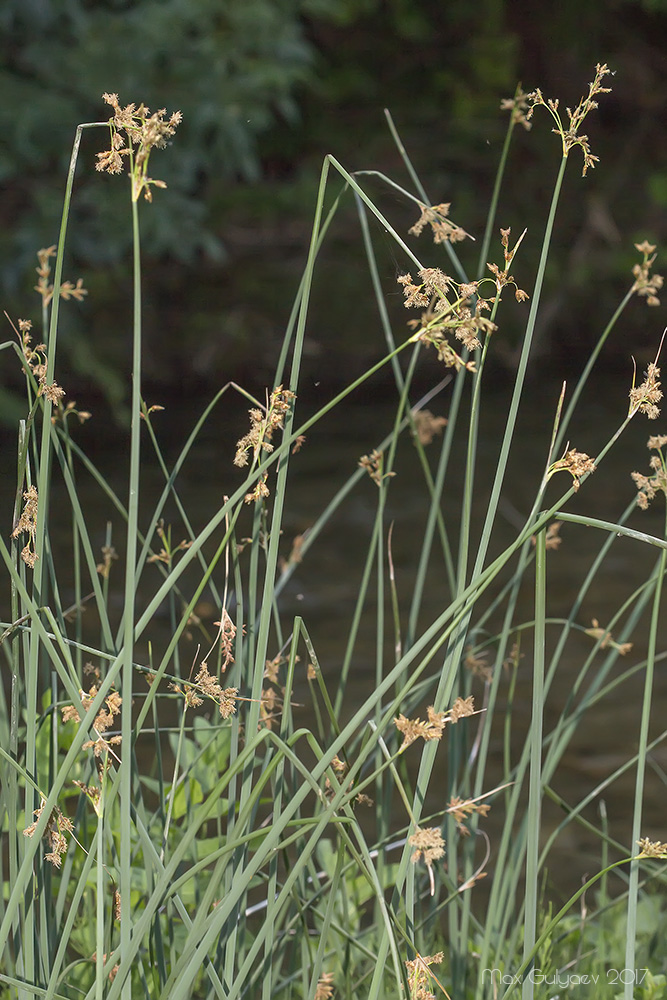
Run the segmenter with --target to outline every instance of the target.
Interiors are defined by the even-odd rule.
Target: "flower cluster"
[[[532,123],[529,119],[528,114],[530,110],[529,97],[522,89],[519,85],[513,98],[502,99],[500,107],[501,110],[507,110],[511,112],[511,120],[513,125],[520,124],[528,132],[532,127]]]
[[[667,844],[657,841],[652,843],[649,838],[645,837],[640,839],[637,843],[640,848],[639,858],[656,858],[663,859],[667,858]]]
[[[611,88],[602,87],[603,78],[611,73],[606,64],[597,64],[594,80],[589,84],[588,94],[580,100],[574,111],[569,108],[566,109],[570,125],[565,125],[560,114],[558,98],[545,100],[540,90],[536,90],[525,96],[529,106],[525,119],[530,120],[536,107],[545,106],[557,124],[553,131],[561,137],[563,156],[567,157],[572,148],[579,146],[583,155],[583,166],[582,175],[586,175],[588,169],[594,167],[599,158],[591,153],[588,136],[579,133],[579,129],[590,111],[598,107],[595,97],[600,94],[609,93]]]
[[[478,677],[486,683],[491,682],[493,675],[493,669],[488,663],[488,651],[484,650],[477,653],[473,648],[469,646],[466,651],[466,655],[464,661],[465,668],[470,671],[473,675]]]
[[[207,664],[203,662],[195,678],[195,683],[186,682],[182,686],[178,684],[172,684],[171,689],[183,695],[188,707],[197,707],[203,703],[203,698],[206,697],[218,703],[219,712],[223,719],[227,719],[236,712],[236,704],[238,693],[238,689],[234,687],[223,689],[215,677],[209,673]]]
[[[447,418],[440,416],[436,416],[428,409],[416,409],[412,411],[415,433],[418,440],[422,445],[426,445],[430,444],[435,436],[441,434],[443,429],[448,423]]]
[[[667,445],[667,435],[656,435],[650,437],[647,443],[647,448],[658,452],[651,457],[649,464],[653,471],[651,476],[646,476],[634,471],[631,475],[638,490],[637,503],[640,508],[646,510],[658,492],[663,492],[667,498],[667,468],[664,454],[662,449]]]
[[[408,982],[410,993],[410,1000],[435,1000],[435,995],[430,989],[430,979],[436,977],[430,971],[429,966],[442,963],[444,956],[443,951],[431,956],[423,956],[419,955],[413,960],[406,960],[406,965],[408,972]]]
[[[657,293],[662,288],[664,280],[662,275],[650,273],[656,257],[656,246],[645,240],[641,243],[635,244],[636,249],[644,256],[641,264],[635,264],[632,270],[635,280],[631,290],[641,296],[645,297],[648,305],[653,307],[661,304]]]
[[[361,456],[358,463],[359,467],[364,469],[375,483],[379,487],[384,479],[396,476],[393,471],[383,473],[383,464],[384,452],[374,449],[370,454]]]
[[[440,859],[444,854],[445,843],[439,828],[421,828],[417,826],[415,833],[410,836],[409,841],[410,845],[416,848],[411,858],[412,863],[415,863],[422,858],[429,868],[431,867],[434,861]]]
[[[27,532],[30,537],[21,552],[21,558],[25,564],[34,569],[36,561],[39,557],[35,548],[35,542],[37,523],[38,501],[38,492],[36,487],[31,485],[22,495],[25,502],[23,511],[11,535],[12,538],[17,538],[22,532]]]
[[[457,371],[462,367],[475,372],[475,362],[466,362],[452,346],[447,338],[451,333],[469,350],[476,350],[480,345],[480,337],[496,330],[495,324],[481,314],[490,307],[486,300],[477,296],[478,284],[474,282],[459,284],[438,268],[422,268],[419,272],[420,283],[414,283],[410,272],[398,277],[398,283],[402,285],[406,308],[425,307],[425,311],[419,320],[411,320],[408,325],[416,331],[410,339],[428,344],[435,348],[439,358],[449,367],[454,367]],[[473,296],[477,301],[472,306]]]
[[[581,482],[581,478],[595,471],[596,466],[593,459],[585,453],[578,452],[575,448],[564,453],[563,457],[552,464],[547,471],[547,479],[549,479],[558,472],[563,471],[570,473],[573,480],[572,484],[575,492],[579,489]]]
[[[120,744],[122,737],[118,735],[107,737],[107,732],[114,723],[115,718],[120,714],[122,701],[120,694],[113,689],[105,699],[106,707],[101,709],[96,716],[92,728],[96,738],[86,741],[82,746],[82,750],[92,748],[96,758],[108,753],[113,753],[112,745]],[[87,712],[98,693],[98,687],[94,682],[87,693],[80,691],[82,711]],[[61,708],[63,723],[71,721],[80,722],[80,713],[74,705],[67,705]],[[99,673],[93,666],[89,664],[85,667],[87,672]]]
[[[249,410],[251,425],[249,432],[237,442],[234,464],[239,467],[247,466],[252,451],[253,462],[258,462],[263,451],[269,453],[273,450],[272,440],[275,430],[283,430],[285,418],[295,398],[295,393],[278,385],[271,393],[265,409],[253,408]],[[245,496],[245,503],[256,502],[268,496],[270,491],[266,484],[267,476],[265,472],[259,479],[253,491]]]
[[[466,837],[469,833],[469,829],[464,825],[465,821],[470,819],[475,813],[483,817],[487,815],[491,808],[489,804],[479,802],[474,799],[462,800],[457,796],[453,796],[450,800],[446,812],[452,815],[456,822],[460,833]]]
[[[110,149],[97,154],[96,170],[116,174],[122,171],[123,157],[127,157],[129,161],[133,201],[137,201],[143,191],[146,200],[152,201],[151,185],[165,189],[166,185],[163,181],[150,178],[146,173],[152,148],[165,148],[169,137],[173,136],[182,119],[181,111],[176,111],[167,120],[165,108],[151,114],[146,106],[130,104],[122,109],[117,94],[104,93],[103,100],[113,108],[114,116],[109,120],[110,134]]]
[[[644,380],[638,387],[634,385],[635,380],[633,376],[633,385],[629,393],[630,401],[628,416],[633,417],[637,411],[647,414],[648,419],[657,419],[660,413],[660,409],[657,405],[661,400],[663,395],[661,390],[660,369],[654,361],[648,365]]]
[[[314,996],[314,1000],[330,1000],[334,994],[334,974],[325,972],[320,977],[318,980]]]
[[[70,819],[62,814],[59,809],[55,808],[51,815],[44,835],[49,843],[50,851],[45,854],[45,858],[56,868],[60,868],[62,863],[62,856],[67,852],[68,844],[65,834],[73,834],[73,825]],[[22,831],[26,837],[33,837],[47,800],[42,797],[39,808],[34,811],[35,821]]]
[[[30,346],[32,339],[31,333],[32,323],[28,320],[19,319],[18,321],[21,349],[27,367],[32,373],[38,383],[38,395],[44,395],[52,404],[57,405],[65,394],[65,390],[60,387],[54,380],[51,384],[47,382],[47,369],[46,344],[40,343],[33,348]]]
[[[53,297],[54,287],[50,280],[51,268],[49,262],[50,258],[56,256],[56,245],[41,249],[37,253],[39,265],[36,269],[38,280],[37,285],[33,288],[41,295],[43,308],[47,308]],[[71,297],[81,302],[88,293],[83,286],[83,279],[78,277],[76,285],[69,281],[62,282],[59,289],[61,298],[68,302]]]
[[[508,286],[513,286],[516,302],[523,302],[529,299],[528,293],[518,287],[514,278],[509,272],[510,267],[519,246],[525,235],[525,230],[512,249],[509,248],[509,238],[511,231],[511,226],[506,229],[500,229],[501,235],[501,244],[504,255],[504,266],[502,270],[494,263],[487,263],[487,267],[494,277],[497,291],[496,300],[500,301],[503,289]]]
[[[500,300],[503,289],[513,285],[517,301],[522,302],[528,298],[528,294],[518,287],[509,269],[523,235],[510,251],[509,244],[510,229],[501,229],[501,243],[504,255],[504,268],[490,262],[487,266],[493,277],[471,282],[458,282],[438,268],[420,268],[417,281],[407,272],[396,279],[403,288],[405,308],[417,307],[426,309],[419,320],[411,320],[408,325],[415,331],[411,339],[432,345],[446,366],[459,370],[463,367],[472,372],[476,370],[475,363],[464,359],[450,342],[452,335],[469,352],[479,349],[483,340],[498,328],[485,314]],[[496,291],[487,298],[480,294],[480,288],[491,280]]]
[[[546,550],[556,550],[560,547],[562,540],[559,533],[562,526],[562,521],[553,521],[547,528],[545,536],[545,546]],[[535,546],[537,542],[537,536],[533,535],[531,538],[531,543]]]
[[[401,714],[393,720],[397,730],[403,734],[403,742],[399,750],[400,754],[413,742],[419,738],[429,741],[434,739],[440,740],[446,725],[455,723],[460,719],[475,714],[473,696],[464,699],[458,697],[451,708],[445,712],[436,712],[432,705],[427,708],[427,720],[415,719],[409,719]]]
[[[96,565],[96,572],[105,579],[109,578],[113,562],[119,558],[114,547],[105,545],[101,548],[102,554],[102,561]]]
[[[446,242],[455,243],[463,240],[470,235],[448,218],[451,203],[441,204],[433,206],[426,206],[420,203],[421,216],[408,232],[412,235],[419,236],[427,224],[431,227],[434,243],[439,244]]]
[[[156,527],[156,532],[162,543],[162,546],[159,553],[154,553],[148,557],[147,562],[152,563],[160,562],[170,567],[173,563],[174,555],[178,552],[185,551],[191,547],[192,541],[182,540],[175,546],[172,544],[171,531],[171,525],[165,531],[164,522],[161,518]]]
[[[600,627],[598,620],[594,618],[592,621],[592,627],[584,630],[587,635],[599,642],[601,649],[613,648],[617,650],[620,655],[625,655],[632,650],[633,644],[629,642],[623,643],[619,643],[614,640],[611,632]]]
[[[266,683],[262,688],[260,696],[260,725],[272,730],[275,721],[281,714],[284,701],[285,687],[279,682],[279,670],[287,662],[285,656],[279,653],[275,658],[265,661],[264,679]]]

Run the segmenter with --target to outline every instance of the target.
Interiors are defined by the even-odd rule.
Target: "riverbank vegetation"
[[[599,339],[577,382],[543,404],[554,412],[533,487],[509,543],[499,543],[498,529],[564,178],[598,166],[587,129],[610,84],[607,66],[601,66],[573,111],[537,90],[504,101],[510,123],[483,233],[469,233],[455,206],[425,192],[390,117],[387,122],[404,166],[404,182],[370,170],[351,173],[332,155],[324,160],[307,260],[271,385],[262,399],[229,382],[207,403],[175,462],[167,462],[156,410],[142,396],[142,284],[140,215],[161,211],[160,147],[178,141],[179,111],[153,111],[105,94],[109,121],[77,128],[58,245],[39,254],[41,321],[15,318],[2,358],[23,368],[28,404],[19,428],[13,525],[0,538],[6,580],[0,741],[3,895],[0,904],[0,989],[9,997],[170,997],[400,998],[507,996],[548,996],[590,975],[590,996],[662,996],[666,959],[656,943],[667,912],[662,900],[667,832],[645,826],[644,803],[649,771],[664,781],[659,753],[665,734],[651,724],[654,676],[663,654],[659,626],[667,548],[664,513],[645,524],[667,493],[658,312],[662,280],[655,270],[656,247],[640,241],[626,294],[611,317],[601,317]],[[99,190],[129,181],[134,269],[131,421],[126,488],[119,492],[77,444],[78,425],[90,417],[59,384],[57,352],[62,311],[85,294],[85,280],[62,278],[78,145],[87,128],[109,139],[98,157]],[[340,207],[354,204],[377,308],[377,361],[313,413],[300,406],[302,357],[319,258]],[[350,497],[363,490],[374,496],[361,577],[354,581],[341,662],[323,663],[307,614],[286,614],[285,595],[303,565],[318,565],[318,540]],[[363,442],[356,467],[305,533],[286,533],[292,475],[305,449],[320,447],[328,415],[365,391],[378,371],[390,373],[395,386],[394,416],[380,440]],[[522,257],[525,236],[502,223],[502,191],[512,183],[512,140],[517,129],[555,131],[555,176],[536,258]],[[643,369],[631,363],[615,426],[592,431],[575,422],[597,361],[628,310],[641,308],[655,328],[655,353]],[[231,393],[249,418],[235,452],[217,456],[225,493],[213,495],[204,525],[186,510],[178,483],[199,436]],[[567,795],[566,755],[593,713],[619,703],[635,749],[606,768],[578,801]],[[487,360],[502,340],[504,316],[524,331],[498,452],[489,463],[480,436]],[[627,504],[612,520],[595,512],[594,492],[608,456],[630,425],[645,421],[648,448],[627,471]],[[610,572],[623,545],[649,555],[644,581],[624,591],[610,620],[586,620],[582,610]],[[408,587],[396,562],[391,492],[406,473],[424,506]],[[576,891],[550,862],[554,851],[581,829],[589,839],[596,865]],[[594,534],[595,555],[570,575],[567,608],[550,609],[551,561]],[[95,482],[110,522],[103,542],[92,535],[78,486],[84,477]],[[397,230],[371,182],[414,211],[410,235]],[[609,820],[604,796],[629,779],[625,815]],[[143,484],[149,461],[162,470],[161,494],[149,504]],[[566,671],[571,695],[555,710],[550,699],[554,677]],[[390,292],[385,282],[387,240],[399,272]],[[413,388],[426,359],[433,383],[426,394]],[[361,704],[351,693],[360,674],[371,681]],[[374,637],[370,659],[358,644],[363,630]],[[434,587],[440,596],[436,616],[424,610]],[[167,617],[170,636],[157,640],[153,628]],[[518,611],[529,591],[533,610],[528,621]],[[212,623],[200,614],[204,601],[217,610]],[[481,493],[484,511],[479,524],[472,510]]]

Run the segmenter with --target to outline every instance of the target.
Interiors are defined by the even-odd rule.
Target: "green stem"
[[[544,691],[546,588],[546,533],[544,528],[536,538],[536,580],[533,684],[530,741],[531,747],[528,812],[527,816],[528,834],[526,857],[526,877],[524,931],[524,961],[529,961],[536,939],[539,848],[542,788],[541,779]],[[523,982],[522,992],[524,1000],[533,1000],[533,981],[530,977]]]
[[[132,760],[133,754],[132,723],[134,630],[135,595],[140,478],[141,369],[141,266],[138,204],[132,200],[134,284],[132,383],[130,461],[123,625],[121,733],[122,755],[120,769],[120,892],[121,896],[120,947],[121,960],[129,951],[131,935],[132,791]],[[127,977],[122,990],[123,1000],[131,1000],[131,979]]]
[[[644,690],[640,728],[631,841],[633,848],[640,839],[647,749],[657,642],[663,584],[667,567],[667,550],[661,549],[649,634],[649,641],[644,679]],[[631,863],[629,880],[625,964],[625,969],[633,969],[635,963],[639,868],[638,860],[634,858]],[[625,1000],[633,1000],[633,983],[629,980],[624,989]],[[665,535],[667,539],[667,508],[665,514]]]

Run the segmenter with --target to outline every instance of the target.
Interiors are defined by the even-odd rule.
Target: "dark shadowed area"
[[[535,360],[564,373],[577,366],[595,341],[600,312],[625,292],[636,256],[632,243],[647,239],[660,247],[667,225],[667,153],[665,136],[667,7],[663,0],[623,0],[542,7],[498,0],[472,6],[464,0],[383,3],[378,0],[259,0],[221,4],[213,0],[61,2],[7,0],[0,15],[2,84],[0,178],[0,274],[4,307],[13,318],[39,315],[33,289],[37,250],[57,242],[64,179],[76,123],[108,118],[102,92],[118,93],[121,101],[183,111],[183,125],[156,175],[169,185],[143,213],[145,378],[165,400],[172,393],[196,393],[234,379],[257,389],[270,379],[305,259],[323,156],[332,152],[348,171],[379,170],[411,188],[382,113],[388,108],[432,203],[451,203],[452,217],[480,242],[508,118],[499,103],[521,84],[574,105],[599,61],[613,69],[613,91],[587,126],[600,166],[583,180],[571,169],[561,206],[534,353]],[[121,422],[127,416],[128,386],[130,224],[123,180],[95,174],[95,153],[105,148],[104,130],[85,133],[73,200],[65,277],[81,277],[89,293],[80,308],[70,309],[61,336],[61,382],[88,399],[103,399]],[[378,322],[360,249],[358,219],[350,192],[329,237],[313,294],[306,349],[306,376],[335,384],[377,356]],[[522,285],[530,290],[541,236],[543,202],[555,176],[559,140],[542,119],[530,133],[516,137],[497,224],[528,231],[516,268]],[[630,316],[624,322],[624,344],[610,345],[606,363],[626,365],[630,340],[635,355],[653,355],[661,319]],[[415,207],[372,176],[359,178],[403,237],[416,218]],[[377,224],[373,232],[388,298],[401,302],[394,280],[408,266]],[[491,357],[500,372],[513,368],[519,332],[508,317]],[[21,376],[3,369],[6,414]],[[478,251],[472,243],[459,249],[466,269],[475,269]],[[427,236],[407,239],[425,257]],[[431,264],[440,265],[443,252],[434,247]]]

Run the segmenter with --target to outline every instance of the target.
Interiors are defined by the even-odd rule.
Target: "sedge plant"
[[[27,405],[18,433],[14,521],[0,542],[7,583],[0,710],[0,805],[4,891],[0,903],[0,995],[21,998],[329,998],[537,996],[554,987],[545,973],[598,977],[593,996],[603,996],[608,968],[645,969],[641,983],[626,974],[617,984],[627,995],[662,996],[665,967],[643,932],[643,913],[662,923],[665,844],[644,834],[643,811],[648,761],[666,734],[650,735],[653,678],[663,652],[659,627],[667,538],[628,524],[638,504],[632,495],[615,520],[582,513],[577,503],[630,422],[660,417],[660,348],[644,375],[628,379],[628,402],[594,456],[569,444],[569,431],[597,359],[634,298],[658,305],[662,278],[654,273],[655,247],[641,242],[631,286],[606,325],[576,386],[557,398],[533,497],[511,540],[498,545],[502,491],[508,475],[565,173],[579,150],[584,174],[597,163],[582,126],[607,90],[607,66],[598,66],[587,93],[564,120],[557,101],[520,90],[504,104],[511,116],[479,253],[468,259],[470,236],[445,203],[429,198],[389,117],[409,186],[372,170],[351,174],[331,155],[323,164],[307,261],[271,385],[260,399],[230,381],[209,402],[173,464],[165,458],[155,411],[142,397],[141,210],[160,211],[148,165],[175,134],[181,117],[104,95],[113,117],[77,129],[67,182],[59,242],[38,256],[43,344],[22,318],[3,348],[23,366]],[[85,296],[83,282],[62,281],[70,202],[83,129],[108,129],[110,147],[98,156],[99,171],[127,175],[134,260],[128,484],[122,495],[77,442],[77,426],[88,419],[56,380],[60,305]],[[348,203],[356,210],[381,332],[376,361],[308,417],[300,405],[302,363],[311,292],[330,230]],[[395,386],[395,405],[380,440],[371,440],[308,530],[286,544],[291,475],[327,420],[380,372]],[[308,614],[287,614],[285,596],[296,573],[317,559],[318,545],[353,493],[373,496],[373,507],[340,664],[327,664]],[[514,131],[547,112],[562,145],[533,279],[521,236],[497,225]],[[635,749],[578,802],[566,800],[556,783],[566,751],[591,712],[640,677],[643,683]],[[248,410],[248,426],[228,460],[229,487],[202,527],[189,511],[178,478],[201,432],[230,393]],[[489,360],[503,331],[503,299],[512,295],[526,314],[520,353],[497,459],[490,475],[479,459]],[[582,610],[620,539],[657,555],[644,580],[604,624],[585,622]],[[399,529],[391,524],[391,495],[405,465],[406,443],[416,457],[410,486],[424,498],[409,601],[395,553]],[[546,879],[552,846],[578,824],[597,844],[598,872],[556,904]],[[550,614],[549,570],[565,526],[599,536],[599,549],[581,580],[573,576],[568,614]],[[667,491],[667,434],[649,438],[649,469],[634,474],[641,509]],[[374,183],[414,205],[421,259],[369,191]],[[403,260],[397,286],[406,312],[396,318],[387,305],[376,228]],[[635,776],[627,830],[609,829],[604,792],[626,772]],[[103,546],[98,545],[79,492],[85,479],[110,514]],[[368,691],[355,701],[361,632],[374,637]],[[554,721],[550,698],[556,673],[566,661],[573,677],[570,697]],[[68,499],[71,554],[66,556],[52,516],[55,490]],[[157,499],[144,488],[147,453],[164,480]],[[527,728],[516,722],[519,680],[530,686]],[[559,825],[544,827],[544,808],[555,801],[562,812]],[[480,524],[474,516],[474,498],[481,488],[489,494]],[[532,588],[533,617],[522,619],[520,596]],[[424,364],[433,375],[426,394],[415,389]],[[436,613],[426,599],[435,573],[440,591]],[[166,607],[168,639],[152,635]],[[214,625],[199,614],[204,601],[216,609]],[[630,659],[641,636],[647,657]],[[458,519],[442,514],[454,499]]]

